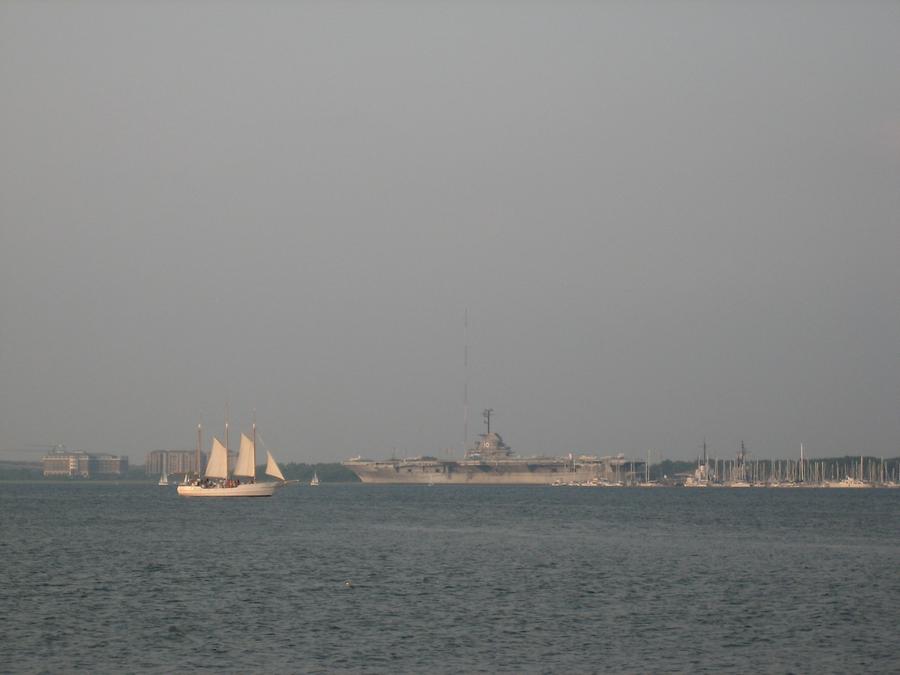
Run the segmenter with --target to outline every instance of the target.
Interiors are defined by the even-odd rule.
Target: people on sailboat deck
[[[238,479],[227,479],[223,481],[214,481],[207,477],[194,479],[191,483],[191,485],[207,488],[215,487],[217,485],[226,488],[233,488],[238,487],[242,482]],[[250,478],[247,482],[251,484],[256,483],[255,478]]]

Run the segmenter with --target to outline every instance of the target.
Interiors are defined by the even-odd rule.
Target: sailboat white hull
[[[243,484],[233,487],[221,487],[217,485],[209,487],[205,487],[193,485],[179,485],[177,491],[179,495],[187,497],[271,497],[277,488],[281,487],[283,483],[266,482],[264,483],[251,483]]]

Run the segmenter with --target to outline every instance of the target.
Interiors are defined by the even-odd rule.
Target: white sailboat
[[[310,482],[310,486],[317,486],[320,484],[319,479],[316,472],[314,472],[314,474]]]
[[[166,487],[169,485],[167,469],[167,454],[163,454],[163,466],[160,478],[157,484],[162,487]]]
[[[238,457],[233,473],[233,478],[229,476],[228,458],[227,449],[214,437],[211,453],[202,479],[198,479],[191,484],[177,486],[178,494],[187,497],[268,497],[273,495],[275,490],[288,484],[270,452],[267,451],[266,475],[276,478],[278,482],[256,482],[256,427],[254,423],[253,428],[253,441],[242,433]]]

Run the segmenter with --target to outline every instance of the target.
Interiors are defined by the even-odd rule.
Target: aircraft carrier
[[[402,459],[370,460],[357,457],[341,463],[352,471],[365,483],[404,484],[506,484],[512,485],[627,484],[635,481],[643,471],[642,463],[627,460],[622,456],[601,458],[571,453],[564,457],[537,457],[525,458],[516,456],[498,433],[490,429],[491,409],[483,412],[487,429],[477,444],[466,450],[463,460],[443,459],[425,456]]]

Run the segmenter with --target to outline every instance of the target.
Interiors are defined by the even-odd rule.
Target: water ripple
[[[0,485],[2,576],[0,587],[0,672],[211,670],[217,672],[747,672],[897,672],[896,626],[900,625],[900,491],[789,491],[583,490],[520,488],[341,486],[286,490],[270,500],[191,503],[155,486],[80,484]]]

